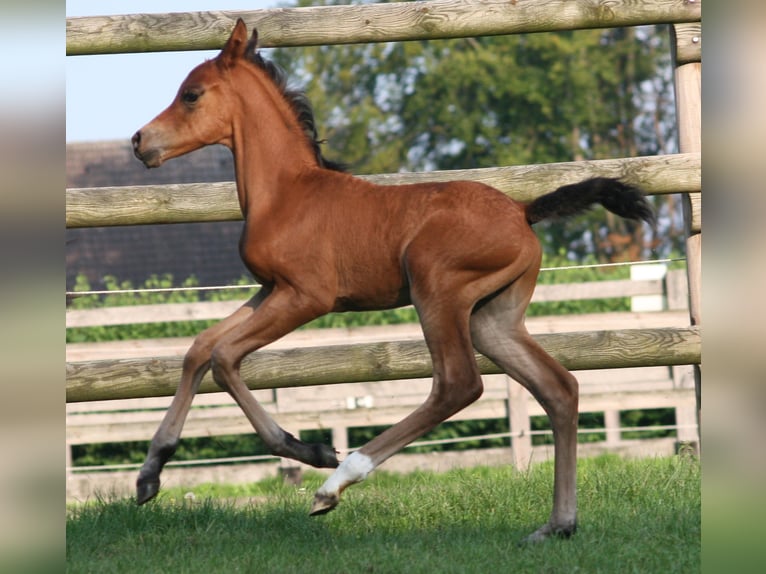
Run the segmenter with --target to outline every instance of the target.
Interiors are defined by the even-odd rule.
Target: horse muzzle
[[[143,162],[147,168],[151,168],[160,166],[162,162],[162,155],[159,148],[147,146],[140,130],[132,136],[131,140],[134,154],[136,158]]]

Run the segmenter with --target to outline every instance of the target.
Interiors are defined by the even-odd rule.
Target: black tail
[[[527,205],[525,210],[527,221],[531,225],[549,218],[562,218],[576,215],[585,211],[595,203],[599,203],[611,212],[628,219],[643,220],[653,225],[657,220],[653,209],[646,199],[643,192],[638,188],[614,178],[595,177],[578,183],[563,186],[550,193],[537,198]]]

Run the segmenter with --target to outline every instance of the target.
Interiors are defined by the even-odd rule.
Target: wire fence
[[[67,298],[102,295],[131,294],[137,295],[155,293],[195,292],[230,290],[242,290],[258,288],[261,284],[253,283],[254,284],[211,286],[190,286],[159,288],[145,288],[102,290],[72,291],[66,291]],[[539,272],[552,272],[585,269],[612,268],[676,262],[685,262],[687,258],[666,258],[662,259],[625,262],[590,264],[582,264],[569,266],[551,267],[542,267]]]
[[[478,441],[520,438],[526,436],[553,436],[552,430],[532,430],[519,432],[506,432],[418,441],[405,446],[402,451],[419,447],[436,446]],[[183,461],[170,461],[166,463],[166,467],[188,467],[236,464],[272,461],[280,459],[273,454],[200,459]],[[578,428],[578,435],[593,434],[604,434],[612,432],[626,433],[630,432],[663,431],[674,431],[692,429],[696,431],[697,425],[675,425],[657,425],[645,426],[598,428]],[[65,468],[67,473],[116,471],[125,470],[139,470],[143,463],[125,463],[119,464],[88,466],[69,466]],[[347,455],[359,448],[338,449],[339,454]]]

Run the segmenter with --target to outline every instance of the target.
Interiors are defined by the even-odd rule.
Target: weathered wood
[[[513,463],[516,468],[523,471],[528,469],[532,455],[531,421],[529,413],[530,393],[517,382],[506,376],[506,383],[508,387],[507,415],[508,419],[508,427],[512,435],[511,439]]]
[[[490,168],[361,176],[365,179],[384,185],[437,181],[471,180],[486,183],[520,201],[527,202],[558,187],[595,176],[618,177],[628,182],[639,185],[650,194],[697,192],[701,189],[701,164],[700,153],[681,154]],[[190,222],[238,220],[242,218],[233,181],[217,183],[205,183],[68,189],[66,193],[66,224],[68,228]]]
[[[679,137],[679,150],[690,153],[701,153],[701,63],[689,63],[676,68],[675,75],[675,85],[677,118]],[[684,212],[687,226],[689,233],[699,233],[702,227],[701,214],[701,193],[688,193],[685,198]]]
[[[353,345],[277,350],[262,350],[252,354],[243,361],[241,368],[242,379],[250,389],[273,388],[354,382],[419,378],[431,376],[431,362],[424,341],[400,341]],[[555,358],[571,370],[686,364],[698,363],[700,359],[700,331],[696,328],[678,328],[584,332],[535,336],[541,345]],[[182,363],[181,358],[156,358],[67,363],[67,402],[72,402],[170,395],[175,392]],[[500,370],[483,356],[476,355],[483,374],[498,374]],[[199,392],[214,392],[219,390],[208,374]]]
[[[676,24],[672,27],[674,38],[673,46],[676,65],[681,65],[696,62],[701,62],[702,42],[702,27],[700,22]]]
[[[687,310],[689,305],[689,292],[687,275],[685,270],[681,269],[669,270],[665,279],[665,288],[667,303],[668,310]]]
[[[681,152],[701,153],[701,61],[688,62],[683,53],[683,30],[671,27],[671,38],[672,52],[675,62],[675,85],[677,122],[679,134],[679,148]],[[689,291],[689,310],[691,323],[698,326],[702,324],[701,292],[702,243],[701,194],[689,193],[684,198],[684,214],[687,232],[687,267]],[[693,367],[697,405],[697,415],[699,420],[701,404],[701,369],[698,361]]]
[[[262,46],[302,46],[449,38],[667,23],[696,22],[702,17],[699,3],[686,0],[628,0],[604,2],[599,0],[483,0],[479,2],[465,2],[461,0],[431,0],[431,1],[294,8],[251,11],[220,11],[67,18],[67,55],[80,55],[183,50],[221,49],[238,17],[242,17],[250,29],[257,26]]]
[[[679,137],[679,149],[686,153],[701,153],[701,62],[678,64],[675,70],[675,85],[677,118]],[[691,310],[692,314],[700,312],[694,302],[699,299],[699,294],[694,292],[700,284],[699,277],[693,277],[700,274],[701,262],[697,260],[701,257],[701,249],[696,248],[696,243],[700,242],[701,238],[692,238],[701,232],[702,225],[701,216],[701,194],[690,193],[685,204],[685,217],[690,240],[695,243],[686,247],[689,252],[687,269],[690,275],[689,283],[692,301]]]
[[[702,36],[700,23],[671,26],[671,50],[675,67],[675,92],[677,119],[679,135],[679,149],[685,153],[701,153],[701,48]],[[688,231],[692,234],[701,232],[701,195],[697,193],[689,193],[684,199],[684,212]],[[700,50],[699,54],[690,53],[690,46],[697,46]]]
[[[686,245],[687,249],[688,274],[689,290],[689,307],[691,324],[696,325],[702,325],[702,306],[701,295],[702,283],[701,276],[702,254],[702,233],[693,233],[687,239]]]

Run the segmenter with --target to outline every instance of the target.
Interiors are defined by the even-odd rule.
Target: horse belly
[[[390,309],[405,306],[411,303],[408,289],[404,289],[399,293],[393,296],[387,294],[373,297],[345,296],[340,296],[336,299],[336,303],[333,311],[337,312],[350,311],[366,311]]]
[[[350,249],[346,246],[346,257],[340,257],[337,261],[337,278],[338,288],[336,300],[336,310],[356,311],[390,309],[410,304],[409,287],[397,256],[383,256],[379,244],[376,249],[369,245],[367,249],[361,249],[355,253],[356,249]],[[354,245],[358,248],[364,243],[359,241]]]

